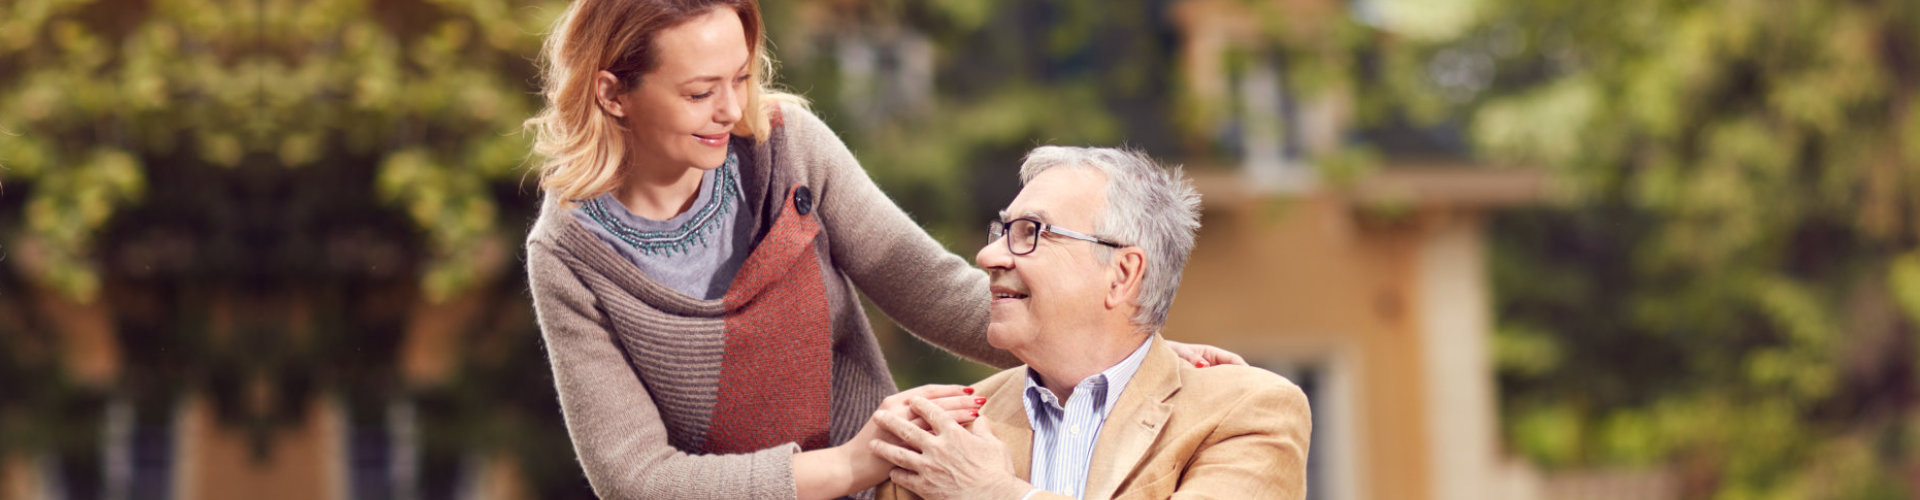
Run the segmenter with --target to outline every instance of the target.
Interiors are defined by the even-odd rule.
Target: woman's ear
[[[602,110],[613,116],[621,118],[625,117],[621,99],[623,88],[618,78],[609,71],[601,70],[595,75],[594,84],[596,102]]]
[[[1146,254],[1138,247],[1131,246],[1112,250],[1114,254],[1108,269],[1109,290],[1105,299],[1105,305],[1111,309],[1125,305],[1133,305],[1141,290],[1146,266]]]

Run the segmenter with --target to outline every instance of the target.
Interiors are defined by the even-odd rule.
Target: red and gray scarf
[[[806,186],[796,186],[789,190],[774,226],[743,263],[724,297],[726,338],[716,404],[705,447],[706,453],[747,453],[794,441],[809,450],[827,447],[830,442],[832,343],[831,317],[820,263],[815,251],[820,225],[812,213],[812,193]]]

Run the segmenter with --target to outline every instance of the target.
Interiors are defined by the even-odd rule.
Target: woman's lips
[[[720,134],[706,135],[694,134],[697,140],[703,144],[714,147],[722,147],[726,146],[729,134],[725,133]]]

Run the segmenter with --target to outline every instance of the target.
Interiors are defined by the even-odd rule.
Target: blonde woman
[[[968,359],[1004,368],[1019,362],[984,339],[989,295],[985,274],[943,249],[876,187],[840,140],[795,97],[766,90],[771,61],[764,50],[760,12],[754,0],[577,0],[547,38],[543,62],[546,108],[527,123],[535,133],[545,204],[527,242],[529,282],[569,433],[588,480],[602,497],[693,498],[832,498],[863,491],[885,479],[891,465],[870,455],[867,444],[879,431],[868,422],[877,407],[901,412],[908,395],[932,399],[964,422],[985,402],[959,386],[926,386],[898,394],[854,291],[856,287],[917,336]],[[1183,346],[1189,363],[1241,362],[1231,353],[1203,346]]]

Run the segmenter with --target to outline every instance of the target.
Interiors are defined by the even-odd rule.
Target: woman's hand
[[[912,420],[915,425],[930,429],[931,425],[913,411],[908,402],[915,398],[928,400],[954,421],[966,424],[976,419],[985,398],[974,397],[972,388],[956,385],[928,385],[910,389],[884,399],[874,415],[854,438],[840,446],[804,452],[794,457],[794,469],[796,488],[801,499],[835,498],[873,487],[886,479],[894,465],[872,454],[871,443],[877,440],[896,442],[890,434],[873,422],[880,415],[893,415]]]
[[[947,416],[963,426],[975,420],[985,400],[972,395],[973,388],[956,385],[927,385],[909,389],[884,399],[874,415],[854,438],[841,446],[846,451],[854,466],[853,472],[857,482],[870,486],[885,480],[893,465],[872,455],[870,443],[875,440],[897,442],[893,436],[875,423],[880,415],[892,415],[908,420],[924,429],[932,429],[931,424],[915,412],[909,402],[916,397],[930,401],[934,406],[943,410]]]
[[[1197,344],[1188,344],[1174,341],[1166,340],[1166,344],[1183,360],[1198,367],[1204,368],[1210,366],[1227,364],[1247,366],[1248,364],[1242,357],[1232,352],[1209,345]]]
[[[931,423],[931,430],[889,413],[877,413],[873,420],[903,443],[877,442],[872,445],[874,454],[897,466],[890,474],[897,484],[930,500],[943,500],[953,498],[1016,498],[1033,487],[1017,477],[1005,444],[994,435],[985,420],[978,420],[970,430],[956,423],[929,400],[913,399],[912,406],[924,420]]]

